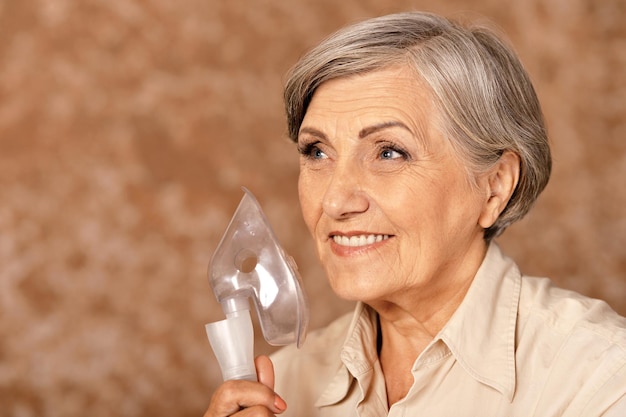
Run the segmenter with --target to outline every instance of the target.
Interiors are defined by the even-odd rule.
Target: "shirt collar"
[[[492,387],[502,393],[511,401],[514,395],[516,378],[515,369],[515,340],[518,306],[521,287],[521,275],[515,263],[503,254],[497,244],[491,242],[486,255],[463,301],[456,311],[437,337],[446,344],[461,366],[477,380]]]
[[[503,254],[497,244],[492,242],[482,263],[462,303],[435,339],[431,345],[440,340],[444,342],[461,366],[475,379],[494,388],[512,401],[515,388],[515,336],[518,306],[521,283],[521,276],[514,262]],[[377,317],[375,311],[364,304],[358,302],[340,354],[342,363],[334,377],[316,403],[317,406],[325,406],[340,402],[346,396],[354,378],[370,370],[377,358],[376,342],[377,338]]]
[[[376,344],[377,338],[377,313],[363,302],[358,302],[355,309],[346,337],[341,349],[340,356],[342,363],[334,377],[317,401],[316,406],[320,407],[334,404],[345,398],[353,380],[370,371],[378,357]]]

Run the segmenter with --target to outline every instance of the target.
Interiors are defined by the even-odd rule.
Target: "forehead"
[[[356,75],[329,80],[318,87],[309,105],[302,126],[330,119],[369,121],[371,119],[378,121],[385,119],[389,121],[399,121],[409,124],[422,124],[434,118],[436,109],[433,104],[432,95],[428,86],[415,71],[406,66],[396,66]]]

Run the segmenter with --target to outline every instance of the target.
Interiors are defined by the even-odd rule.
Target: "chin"
[[[367,279],[358,279],[358,274],[354,274],[350,274],[350,278],[340,277],[329,278],[330,285],[334,293],[340,298],[349,301],[360,301],[365,302],[380,298],[381,294],[381,289],[374,284],[381,284],[378,282],[373,284],[369,283]]]

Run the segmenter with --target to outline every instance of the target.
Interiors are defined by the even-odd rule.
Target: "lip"
[[[328,242],[333,253],[339,256],[350,256],[362,253],[379,247],[386,244],[394,235],[361,231],[352,231],[350,232],[331,232],[328,236]]]

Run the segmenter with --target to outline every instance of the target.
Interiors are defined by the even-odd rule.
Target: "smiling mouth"
[[[345,236],[335,235],[332,236],[333,241],[337,244],[343,246],[354,247],[358,247],[365,246],[380,242],[384,240],[389,239],[390,235],[371,234],[367,235],[357,235],[349,237]]]

